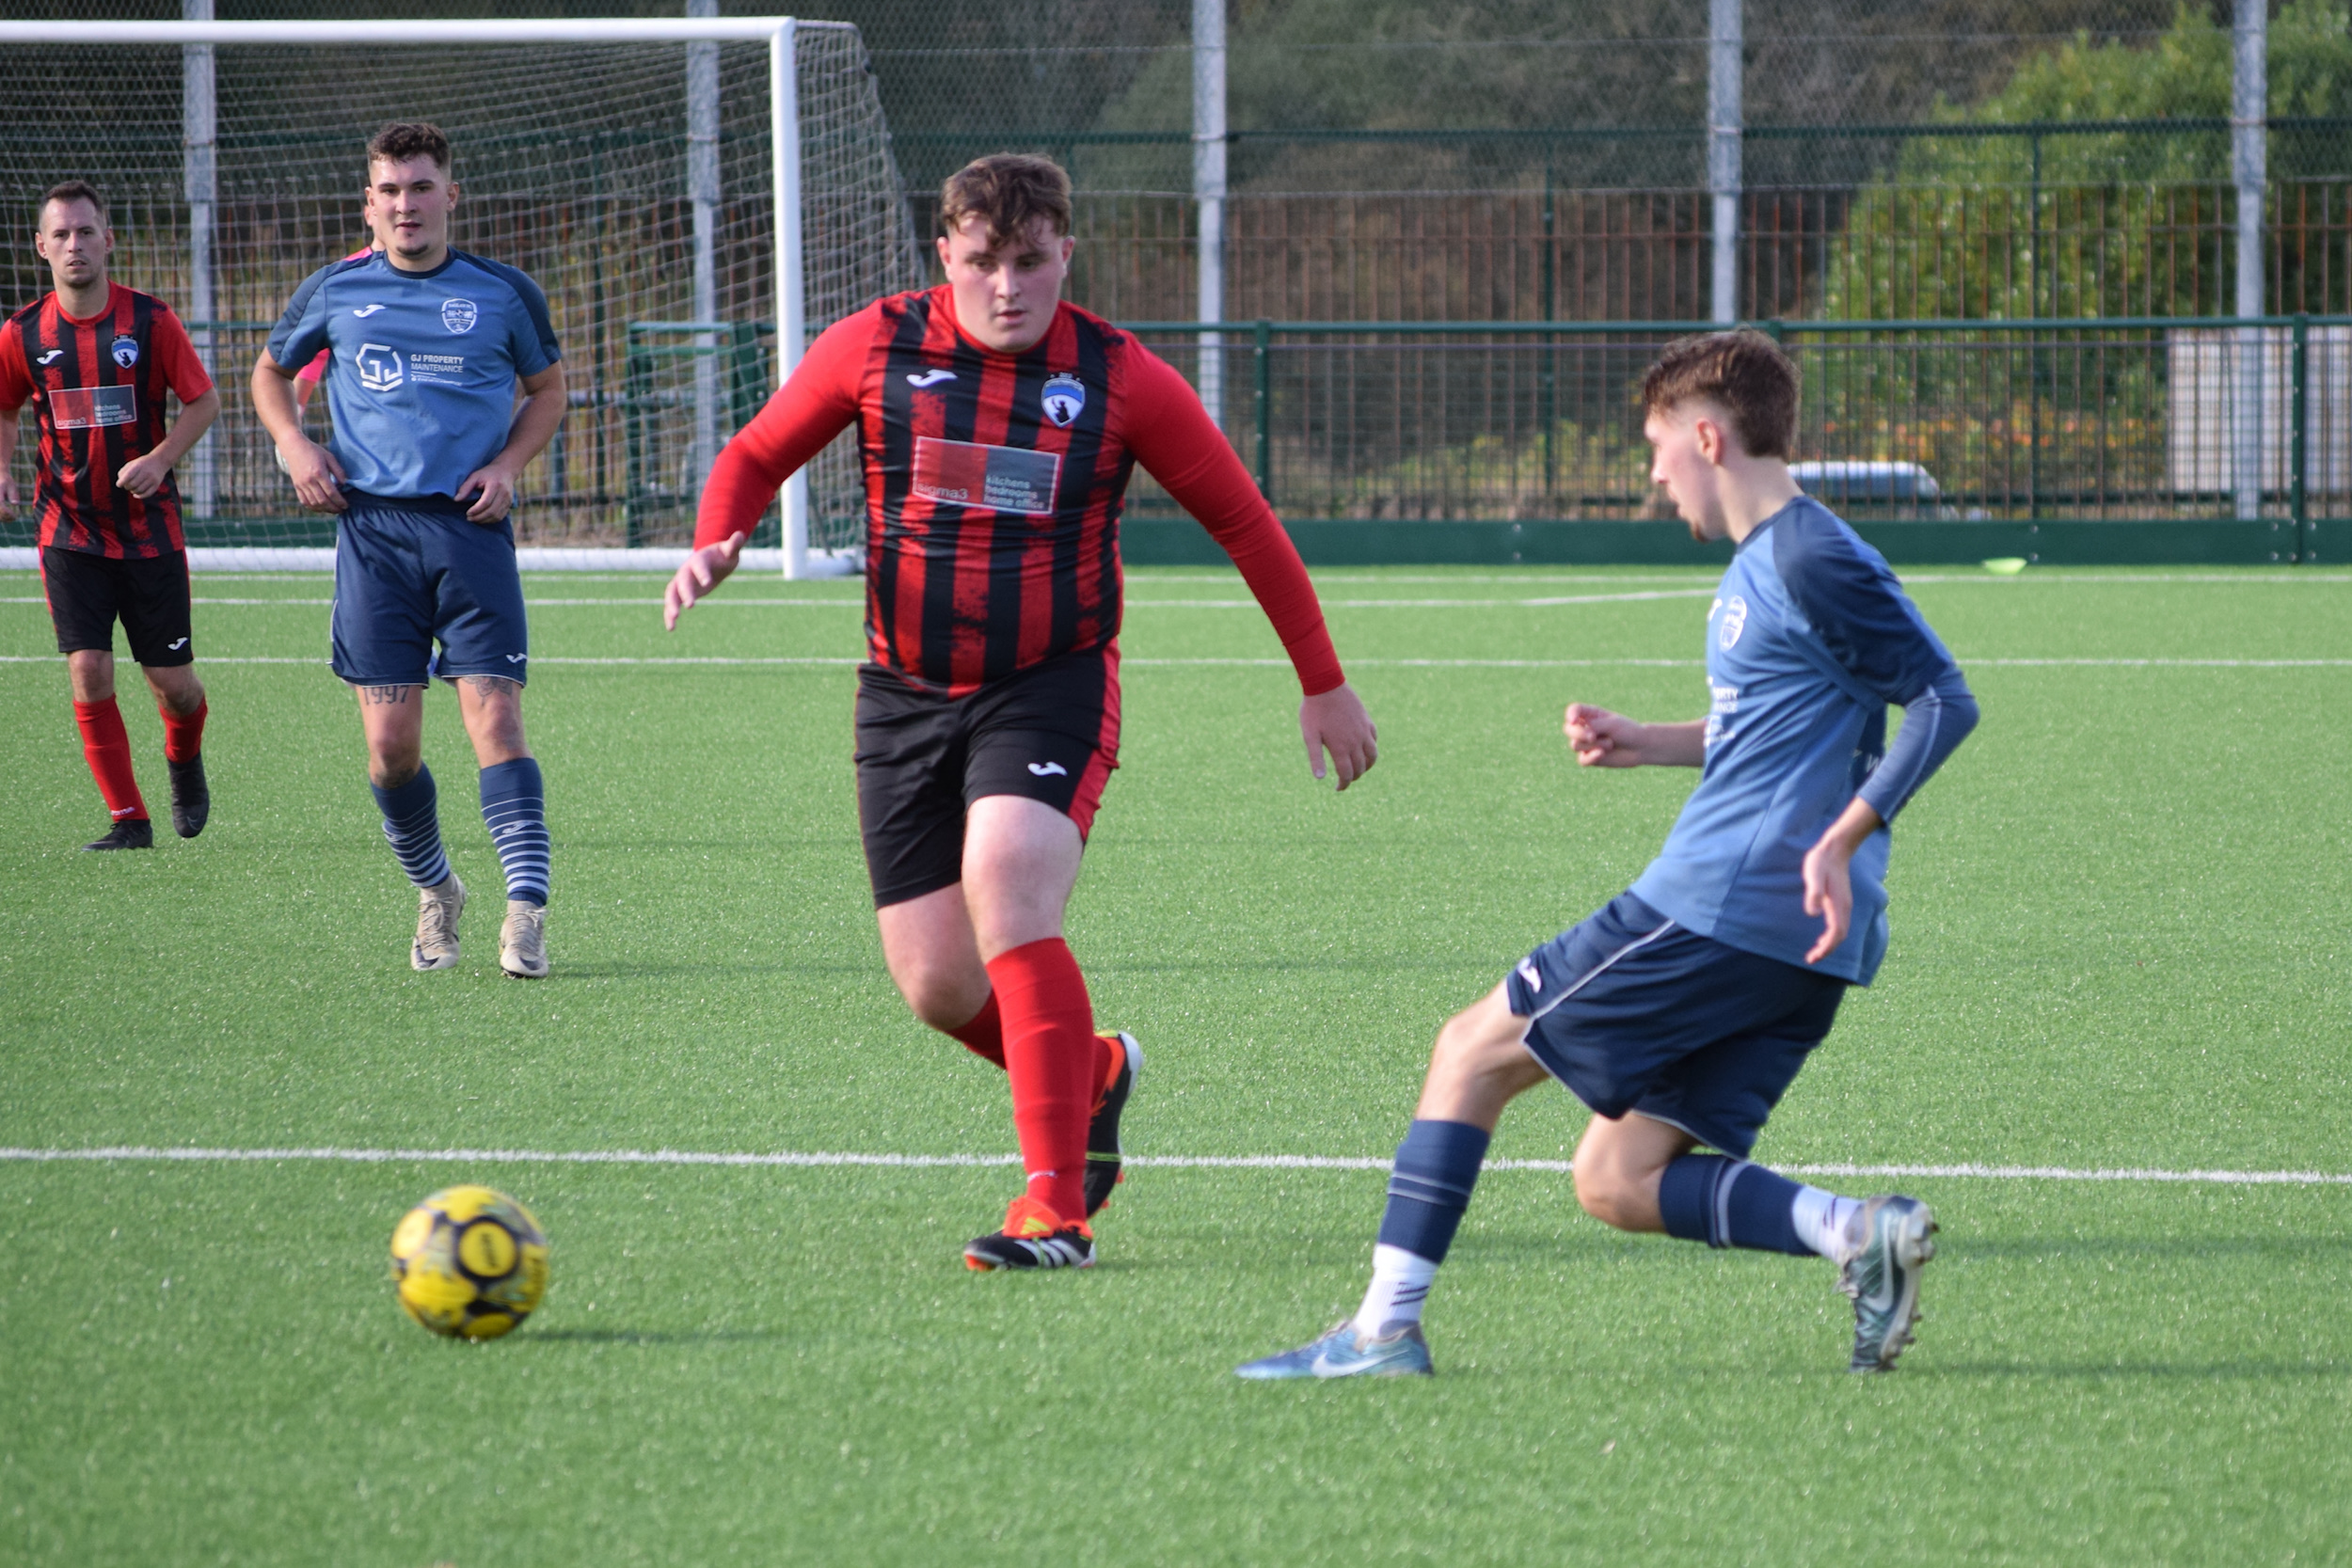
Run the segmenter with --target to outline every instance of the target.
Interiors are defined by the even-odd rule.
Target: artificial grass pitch
[[[2344,1186],[1967,1178],[1821,1178],[1841,1191],[1912,1190],[1945,1221],[1918,1345],[1889,1378],[1846,1375],[1850,1313],[1826,1264],[1620,1236],[1581,1216],[1561,1174],[1499,1170],[1485,1180],[1429,1309],[1437,1380],[1267,1388],[1232,1379],[1234,1363],[1311,1338],[1361,1291],[1382,1182],[1371,1170],[1137,1167],[1099,1227],[1104,1263],[1085,1275],[970,1276],[956,1255],[1014,1190],[1009,1168],[34,1161],[0,1158],[0,1563],[532,1563],[1521,1560],[2326,1561],[2352,1553],[2352,1191]],[[882,972],[858,853],[848,752],[858,587],[741,578],[664,638],[655,579],[535,578],[530,721],[556,837],[549,980],[500,980],[489,904],[469,914],[459,971],[406,970],[413,902],[373,822],[352,702],[323,670],[325,578],[199,580],[199,665],[212,689],[213,826],[148,854],[77,855],[102,823],[31,577],[0,577],[0,1147],[1008,1153],[1002,1079],[907,1018]],[[1914,594],[1968,668],[1986,722],[1898,827],[1892,952],[1766,1130],[1765,1162],[2352,1172],[2344,982],[2352,578],[2280,572],[1914,574]],[[1105,1024],[1135,1028],[1151,1054],[1127,1131],[1141,1154],[1386,1156],[1404,1128],[1432,1031],[1524,950],[1622,888],[1666,832],[1690,774],[1579,772],[1557,732],[1569,699],[1669,719],[1700,713],[1704,575],[1402,571],[1321,574],[1338,644],[1381,725],[1382,763],[1343,798],[1306,782],[1279,648],[1231,574],[1134,574],[1124,745],[1073,910],[1072,935]],[[548,1226],[555,1260],[547,1304],[506,1341],[453,1346],[405,1321],[383,1275],[390,1227],[427,1191],[464,1179],[512,1191]],[[453,863],[479,892],[498,887],[451,698],[433,694],[427,730]],[[1549,1088],[1505,1117],[1497,1157],[1562,1159],[1584,1117]],[[127,683],[124,707],[153,807],[164,799],[158,724]]]

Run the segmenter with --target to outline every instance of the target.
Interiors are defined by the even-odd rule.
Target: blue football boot
[[[1322,1379],[1355,1376],[1432,1375],[1435,1368],[1419,1323],[1391,1325],[1391,1331],[1376,1338],[1359,1335],[1352,1319],[1344,1320],[1314,1342],[1300,1348],[1237,1367],[1236,1375],[1250,1380]]]
[[[1851,1371],[1872,1372],[1892,1370],[1902,1351],[1913,1342],[1912,1327],[1918,1320],[1918,1289],[1921,1267],[1935,1255],[1932,1235],[1938,1227],[1927,1205],[1907,1196],[1888,1195],[1869,1198],[1852,1222],[1859,1245],[1841,1266],[1839,1289],[1855,1302],[1855,1335]]]

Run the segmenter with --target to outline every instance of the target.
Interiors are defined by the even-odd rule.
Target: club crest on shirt
[[[1724,604],[1718,626],[1718,640],[1721,649],[1729,650],[1737,643],[1743,630],[1748,612],[1748,607],[1743,597],[1735,595]]]
[[[127,334],[119,335],[113,340],[110,350],[112,358],[120,368],[129,369],[135,365],[139,357],[139,346],[135,338]]]
[[[442,301],[440,308],[440,317],[445,327],[451,334],[463,334],[470,331],[478,322],[478,308],[472,300],[453,297]]]
[[[1086,405],[1087,392],[1084,384],[1074,374],[1057,373],[1045,382],[1041,393],[1041,405],[1047,418],[1058,427],[1069,427],[1079,416]]]

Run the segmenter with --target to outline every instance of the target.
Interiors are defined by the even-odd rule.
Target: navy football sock
[[[1815,1249],[1799,1237],[1792,1212],[1801,1185],[1760,1166],[1720,1155],[1684,1155],[1671,1163],[1661,1176],[1659,1202],[1667,1233],[1680,1239],[1702,1241],[1714,1247],[1738,1247],[1813,1257]]]
[[[1417,1119],[1412,1123],[1395,1159],[1378,1241],[1437,1263],[1442,1262],[1471,1196],[1491,1134],[1485,1130],[1461,1122]]]
[[[405,875],[419,887],[433,887],[446,880],[451,874],[438,830],[437,787],[429,769],[421,765],[415,776],[395,789],[371,784],[383,817],[383,829]]]
[[[536,759],[522,757],[484,768],[480,776],[481,811],[505,872],[507,898],[545,905],[548,900],[549,840],[546,825],[543,779]]]

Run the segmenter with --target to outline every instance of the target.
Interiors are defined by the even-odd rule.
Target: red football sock
[[[1014,1118],[1030,1196],[1048,1205],[1068,1224],[1085,1217],[1084,1175],[1087,1132],[1099,1080],[1102,1045],[1093,1035],[1090,1001],[1079,968],[1062,938],[1034,942],[1002,954],[987,965],[1001,1011],[1006,1060],[1014,1105]]]
[[[975,1054],[1001,1069],[1007,1067],[1000,1010],[993,990],[981,1009],[963,1024],[943,1031],[961,1042]]]
[[[169,761],[183,763],[196,759],[200,753],[202,735],[210,705],[204,702],[192,715],[180,715],[159,703],[159,710],[165,728],[165,754]]]
[[[134,772],[130,744],[116,699],[111,697],[98,703],[73,702],[87,760],[114,821],[147,819],[148,816]]]

